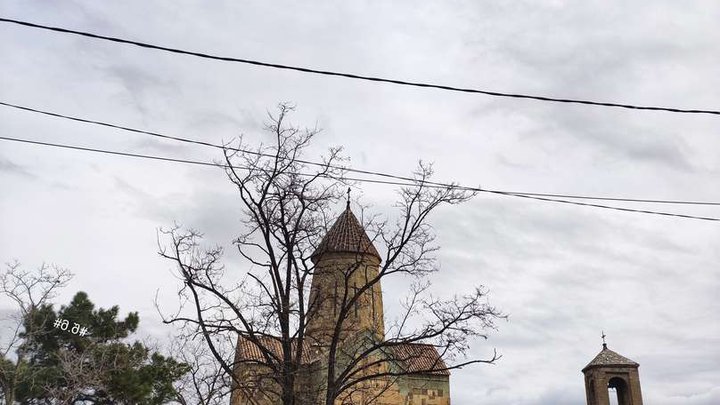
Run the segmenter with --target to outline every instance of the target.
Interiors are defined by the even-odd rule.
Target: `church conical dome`
[[[381,257],[359,221],[350,209],[349,204],[347,208],[338,218],[324,237],[310,258],[315,262],[322,255],[326,253],[352,253],[370,255],[380,259]]]
[[[583,370],[596,366],[629,366],[638,367],[639,364],[607,348],[607,345],[604,344],[601,351]]]

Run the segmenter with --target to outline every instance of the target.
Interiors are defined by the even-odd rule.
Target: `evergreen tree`
[[[118,305],[109,309],[97,308],[89,299],[86,293],[78,292],[69,304],[55,311],[52,304],[44,304],[29,313],[23,319],[24,331],[31,331],[20,335],[23,340],[18,350],[23,352],[23,364],[14,365],[4,358],[0,366],[0,372],[21,372],[16,391],[16,400],[22,403],[75,403],[81,401],[97,404],[162,404],[174,401],[178,395],[172,384],[190,370],[187,365],[153,351],[141,342],[128,342],[128,337],[136,331],[139,323],[138,313],[132,312],[120,320]]]

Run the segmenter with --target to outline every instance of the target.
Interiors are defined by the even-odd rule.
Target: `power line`
[[[720,110],[674,108],[668,107],[639,105],[609,102],[603,102],[579,99],[549,97],[525,94],[502,92],[479,89],[386,78],[356,74],[274,63],[242,58],[215,55],[169,47],[115,37],[102,35],[52,26],[43,25],[14,19],[0,18],[0,22],[10,23],[28,27],[81,36],[96,39],[137,46],[139,47],[221,61],[240,63],[270,68],[288,70],[320,75],[339,77],[358,80],[424,88],[429,88],[456,92],[482,94],[490,96],[532,100],[550,102],[588,105],[593,106],[621,108],[625,109],[659,111],[678,113],[720,115]]]
[[[141,154],[124,152],[95,148],[83,147],[72,145],[37,141],[19,138],[0,136],[0,140],[10,141],[59,148],[98,153],[128,157],[139,158],[178,163],[226,168],[248,169],[248,167],[185,159],[171,158],[162,156]],[[495,191],[481,190],[476,190],[500,195],[530,199],[558,203],[636,213],[657,215],[690,219],[710,221],[720,221],[720,218],[699,216],[658,211],[635,209],[572,201]],[[358,178],[326,176],[337,180],[362,182],[366,183],[389,184],[416,187],[422,184],[420,182],[408,183],[379,180]],[[423,187],[434,188],[448,188],[435,185],[422,183]],[[314,174],[302,173],[295,174],[306,176],[314,176]],[[263,171],[263,169],[256,169]]]
[[[89,152],[99,153],[127,157],[140,158],[179,163],[227,168],[231,166],[208,162],[159,156],[133,153],[108,150],[104,149],[86,147],[30,140],[26,139],[0,136],[0,140],[10,141],[51,147]],[[242,167],[234,167],[237,168],[244,168]]]
[[[211,143],[188,138],[173,136],[156,132],[143,130],[106,122],[57,113],[0,101],[0,105],[28,112],[36,113],[57,118],[106,127],[171,140],[214,148],[222,150],[228,150],[265,157],[275,157],[273,155],[250,150]],[[538,193],[522,191],[495,190],[478,187],[472,187],[440,182],[425,182],[429,184],[441,187],[454,187],[471,191],[510,195],[520,195],[528,197],[558,198],[639,203],[675,204],[680,205],[693,205],[720,206],[720,202],[676,200],[646,199],[618,197],[605,197],[550,193]],[[329,165],[329,167],[349,172],[380,177],[389,178],[406,182],[415,182],[414,178],[375,171],[356,169],[334,165]],[[295,159],[300,163],[321,167],[327,166],[326,164],[302,159]],[[390,182],[386,184],[406,184]]]

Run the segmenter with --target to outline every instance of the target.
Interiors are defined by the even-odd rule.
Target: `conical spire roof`
[[[352,253],[372,255],[380,259],[380,255],[368,236],[365,230],[351,210],[348,204],[346,209],[338,218],[320,243],[311,257],[315,262],[320,255],[327,253]]]
[[[584,368],[583,367],[583,371],[591,367],[600,366],[629,366],[638,367],[639,364],[607,348],[607,344],[603,344],[603,348],[599,354]]]

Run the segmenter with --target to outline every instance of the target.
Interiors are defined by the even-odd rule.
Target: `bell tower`
[[[378,341],[384,339],[384,319],[381,286],[379,280],[370,287],[367,282],[378,276],[381,259],[378,252],[362,226],[350,208],[349,198],[346,209],[337,219],[311,256],[314,266],[314,270],[310,293],[306,336],[313,340],[315,344],[321,346],[329,342],[342,311],[346,310],[341,329],[343,338],[350,335],[368,334]],[[359,298],[353,300],[354,295]]]
[[[610,395],[617,395],[617,405],[643,405],[638,370],[639,364],[608,349],[603,332],[603,347],[601,351],[582,371],[585,378],[587,405],[610,405]]]

